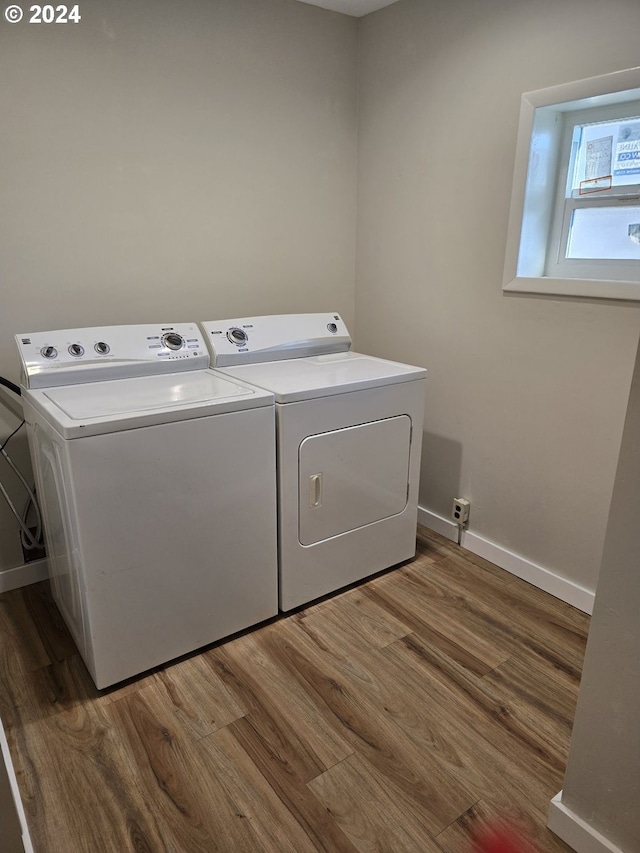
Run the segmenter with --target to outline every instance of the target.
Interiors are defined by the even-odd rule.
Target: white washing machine
[[[209,354],[197,324],[186,323],[92,328],[16,335],[23,368],[23,402],[37,487],[42,506],[53,595],[98,688],[104,688],[271,617],[277,613],[275,417],[273,394],[209,370]]]
[[[273,392],[276,400],[278,491],[279,605],[284,612],[415,556],[417,506],[426,378],[425,369],[352,352],[349,332],[338,314],[272,315],[202,323],[213,359],[212,364],[235,381],[245,381]]]

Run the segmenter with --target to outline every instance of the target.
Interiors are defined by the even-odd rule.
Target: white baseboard
[[[452,521],[436,514],[419,506],[418,509],[418,523],[436,532],[457,543],[458,535],[458,526]]]
[[[595,593],[511,551],[476,534],[467,530],[462,532],[461,543],[462,547],[502,568],[588,614],[592,614]],[[418,511],[418,522],[456,542],[458,529],[455,523],[419,506]]]
[[[624,853],[624,851],[596,830],[562,803],[562,790],[551,801],[549,810],[547,827],[578,853]]]
[[[0,593],[9,591],[48,578],[48,560],[42,559],[1,571],[0,572]]]

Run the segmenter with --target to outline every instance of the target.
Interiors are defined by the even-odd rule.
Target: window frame
[[[629,102],[640,100],[640,67],[527,93],[522,96],[502,290],[509,291],[640,301],[640,268],[637,261],[616,261],[617,275],[625,274],[625,266],[629,272],[629,278],[610,279],[611,261],[567,259],[563,271],[553,268],[551,276],[547,270],[547,261],[552,234],[552,226],[561,194],[563,209],[569,158],[563,155],[563,134],[568,124],[585,123],[573,120],[573,116],[597,109],[606,118],[607,114],[615,115],[617,109],[627,110]],[[565,271],[572,268],[574,273],[569,277]]]

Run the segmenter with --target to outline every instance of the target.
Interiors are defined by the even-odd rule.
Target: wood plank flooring
[[[423,528],[419,528],[417,558],[364,584],[107,691],[96,691],[44,583],[0,595],[0,714],[6,730],[36,853],[198,853],[254,851],[389,851],[393,853],[471,853],[477,828],[503,820],[515,827],[542,853],[565,853],[570,849],[545,828],[549,802],[562,786],[589,617]]]

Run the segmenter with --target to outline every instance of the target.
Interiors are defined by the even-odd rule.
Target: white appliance
[[[275,415],[272,394],[209,370],[209,355],[197,324],[182,323],[92,328],[16,335],[23,368],[23,400],[37,489],[42,506],[53,596],[99,689],[126,679],[277,614]]]
[[[349,351],[352,339],[338,314],[308,314],[267,316],[202,323],[215,367],[235,381],[245,381],[275,393],[277,429],[279,594],[280,610],[289,610],[416,555],[417,498],[427,370]]]

